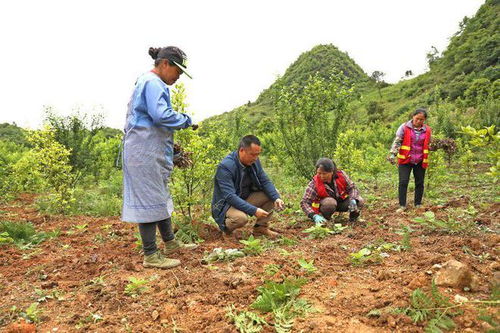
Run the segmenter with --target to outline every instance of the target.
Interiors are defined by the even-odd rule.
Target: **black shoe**
[[[356,222],[359,216],[360,216],[360,212],[358,211],[352,211],[354,212],[350,212],[349,217],[349,222]]]

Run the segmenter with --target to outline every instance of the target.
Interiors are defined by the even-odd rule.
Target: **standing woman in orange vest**
[[[419,108],[412,113],[412,119],[400,126],[396,133],[396,137],[392,145],[388,159],[394,165],[397,157],[399,176],[399,203],[400,207],[396,212],[402,212],[406,210],[407,202],[407,190],[411,171],[413,171],[415,182],[415,196],[414,203],[416,208],[421,207],[424,188],[424,182],[425,172],[429,163],[429,147],[431,136],[431,128],[425,124],[427,117],[427,109]]]

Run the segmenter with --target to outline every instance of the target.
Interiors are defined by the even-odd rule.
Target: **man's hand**
[[[194,130],[197,130],[199,126],[198,124],[194,124],[192,126],[191,124],[191,128]]]
[[[322,215],[316,214],[313,216],[313,220],[317,226],[317,224],[322,224],[327,222],[327,221]]]
[[[284,209],[285,207],[285,203],[284,205],[283,199],[282,201],[279,197],[274,203],[274,208],[278,211],[280,211]]]
[[[390,154],[387,158],[387,159],[393,166],[396,162],[396,156],[394,154]]]
[[[268,216],[269,214],[268,212],[260,208],[257,208],[256,213],[255,211],[255,216],[258,218],[263,218]]]

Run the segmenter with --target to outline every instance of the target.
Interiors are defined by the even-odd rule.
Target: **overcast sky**
[[[136,77],[151,69],[153,61],[147,53],[149,46],[177,45],[187,53],[189,70],[194,79],[180,78],[187,86],[189,108],[198,120],[230,110],[256,98],[262,90],[268,87],[302,53],[319,44],[331,43],[347,53],[369,74],[375,70],[384,71],[388,82],[397,82],[407,69],[418,75],[426,70],[426,53],[434,46],[443,51],[464,16],[473,16],[484,0],[332,0],[328,1],[308,0],[196,1],[192,0],[162,1],[93,1],[15,0],[0,3],[1,81],[0,122],[16,122],[19,126],[33,128],[40,127],[43,107],[49,104],[62,114],[68,114],[77,107],[86,112],[104,112],[107,126],[123,128],[126,108]]]

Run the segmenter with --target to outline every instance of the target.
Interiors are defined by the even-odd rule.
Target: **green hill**
[[[364,72],[361,67],[354,62],[346,53],[341,51],[331,43],[327,45],[319,45],[308,51],[301,54],[294,63],[292,63],[280,79],[287,85],[298,84],[305,81],[311,74],[318,73],[325,78],[333,71],[341,71],[353,82],[365,84],[372,84],[369,78]],[[210,118],[204,121],[204,125],[208,125],[222,121],[227,121],[238,122],[238,120],[243,118],[250,124],[258,126],[262,119],[272,114],[271,91],[276,86],[276,82],[261,93],[255,102],[246,104],[231,111]]]
[[[340,70],[357,85],[361,98],[352,104],[354,120],[357,124],[361,124],[381,120],[386,123],[399,121],[407,116],[409,110],[419,106],[431,108],[444,103],[455,103],[457,107],[464,111],[469,107],[474,107],[490,99],[489,109],[481,111],[486,114],[477,117],[485,119],[484,124],[499,124],[498,100],[500,96],[500,76],[498,62],[500,55],[500,17],[498,0],[488,0],[478,11],[473,18],[464,18],[459,29],[451,38],[448,47],[441,55],[436,52],[427,54],[430,71],[411,79],[401,81],[393,85],[386,84],[381,90],[348,55],[332,45],[319,45],[300,55],[279,80],[288,85],[303,82],[311,75],[318,72],[323,76],[333,70]],[[255,102],[246,104],[231,111],[205,120],[204,124],[209,127],[221,122],[230,124],[238,130],[246,124],[257,132],[267,129],[260,121],[272,116],[273,110],[271,99],[271,92],[276,82],[261,93]]]

